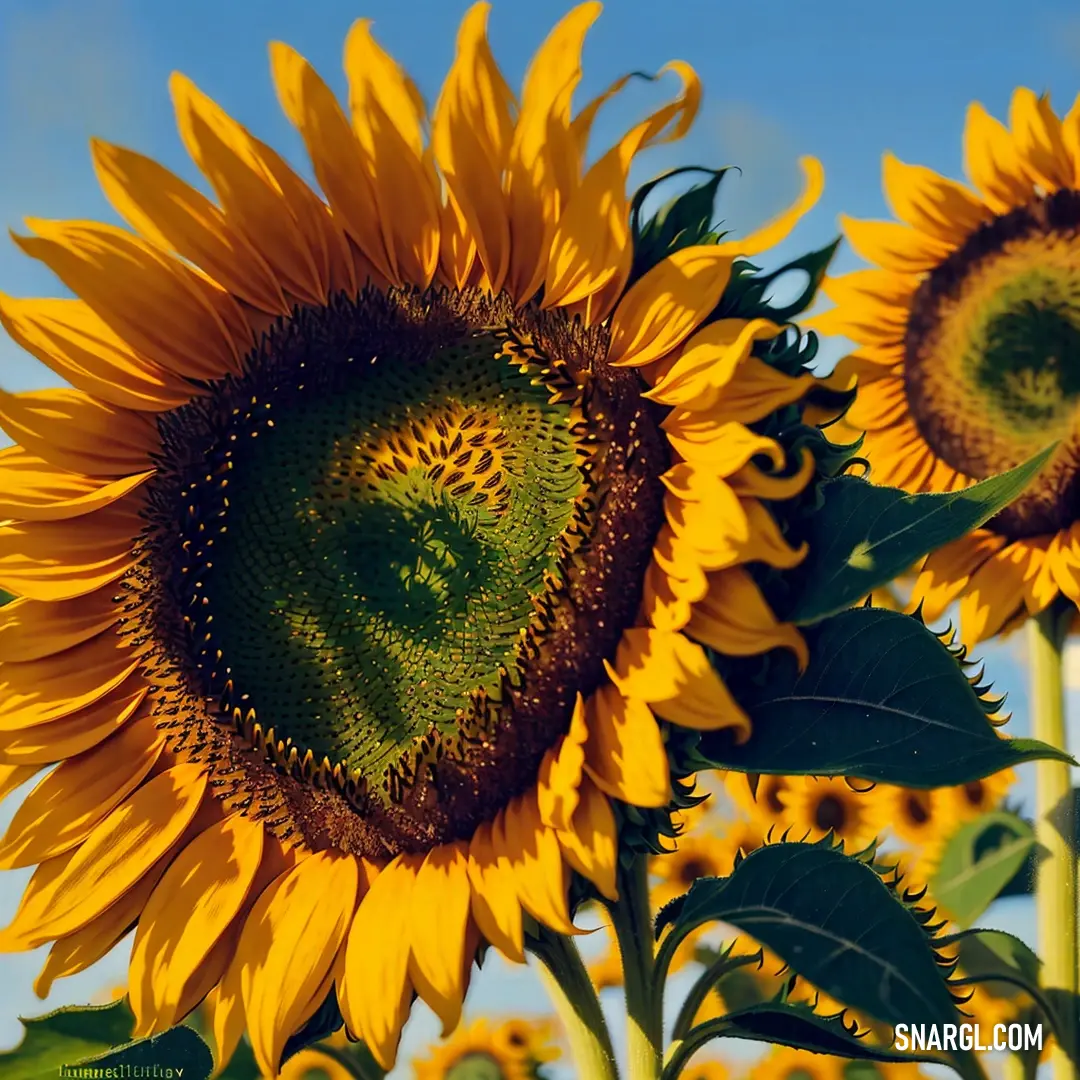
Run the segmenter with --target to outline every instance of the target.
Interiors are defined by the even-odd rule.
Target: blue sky
[[[828,181],[823,201],[778,254],[790,256],[826,243],[835,235],[838,212],[875,218],[887,214],[879,188],[882,151],[959,176],[963,115],[973,98],[1003,118],[1014,85],[1048,91],[1062,112],[1080,90],[1080,8],[1063,0],[909,0],[901,5],[849,0],[771,0],[769,4],[723,0],[611,0],[587,43],[581,100],[628,70],[654,70],[673,57],[693,63],[705,82],[705,107],[696,128],[682,143],[650,153],[637,170],[636,180],[677,164],[739,165],[743,171],[726,181],[719,212],[735,233],[748,231],[789,202],[800,186],[796,157],[809,152],[823,160]],[[17,230],[22,216],[116,219],[96,187],[86,144],[91,135],[140,149],[199,184],[175,132],[166,83],[169,72],[181,69],[234,115],[309,173],[296,135],[281,116],[268,74],[265,43],[277,37],[300,49],[339,91],[341,42],[353,18],[371,17],[379,40],[407,66],[431,102],[451,59],[464,0],[194,0],[171,5],[123,0],[3,0],[0,17],[0,222]],[[550,0],[496,2],[490,28],[494,49],[510,82],[518,85],[532,50],[567,6]],[[18,1014],[45,1011],[29,992],[41,955],[5,958],[0,997],[0,1048],[19,1038]],[[478,1010],[507,1007],[543,1009],[540,991],[528,976],[484,973],[474,1003]],[[0,240],[0,290],[17,295],[59,295],[61,291],[44,270]],[[1012,643],[993,649],[990,668],[1013,697],[1016,733],[1025,730],[1022,652]],[[6,340],[0,342],[0,385],[14,390],[57,381]],[[81,999],[121,977],[122,957],[113,957],[106,969],[62,982],[48,1005]],[[607,143],[650,102],[650,93],[643,90],[605,111],[596,128],[597,143]],[[27,874],[0,874],[0,923],[9,920]],[[1031,922],[1022,901],[993,914],[1027,937]],[[10,819],[18,794],[0,808],[0,827]],[[854,257],[842,250],[835,267],[853,268]],[[839,356],[844,343],[831,343],[826,355]]]

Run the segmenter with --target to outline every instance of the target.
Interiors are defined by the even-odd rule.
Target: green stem
[[[691,988],[678,1013],[672,1031],[672,1042],[682,1040],[691,1029],[698,1014],[709,994],[724,975],[731,971],[744,966],[757,965],[761,964],[761,954],[733,957],[726,950],[700,975]]]
[[[708,1042],[723,1036],[730,1026],[726,1020],[718,1018],[692,1028],[682,1040],[674,1042],[668,1051],[668,1058],[661,1075],[661,1080],[678,1080],[692,1057]]]
[[[651,908],[649,904],[647,858],[639,854],[620,874],[620,900],[609,907],[622,961],[628,1021],[628,1063],[630,1080],[659,1080],[662,1068],[663,986],[654,987],[654,951]]]
[[[540,927],[539,937],[528,940],[528,949],[542,962],[539,972],[566,1033],[578,1076],[592,1080],[619,1080],[612,1044],[598,997],[575,945],[569,938]]]
[[[1042,986],[1075,994],[1077,989],[1077,864],[1072,847],[1074,810],[1069,763],[1055,760],[1036,761],[1036,839],[1048,853],[1038,864],[1035,894],[1039,947],[1042,963]],[[1066,750],[1062,652],[1073,612],[1071,607],[1053,605],[1029,621],[1032,736],[1058,749]],[[1076,1069],[1059,1047],[1053,1048],[1051,1059],[1053,1080],[1076,1080]],[[1075,1017],[1070,1015],[1064,1038],[1075,1046]]]

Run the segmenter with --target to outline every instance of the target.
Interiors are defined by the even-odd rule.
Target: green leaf
[[[997,997],[1015,998],[1022,991],[1013,983],[992,980],[995,974],[1018,975],[1032,985],[1038,985],[1041,960],[1021,939],[1004,931],[976,928],[941,938],[941,945],[956,943],[958,950],[959,969],[964,976],[978,978],[990,994]]]
[[[825,482],[819,487],[820,505],[802,521],[796,539],[809,543],[809,553],[797,571],[791,575],[792,587],[783,610],[776,612],[781,618],[802,625],[811,624],[851,606],[873,590],[903,574],[922,557],[982,525],[1020,495],[1040,471],[1056,448],[1056,443],[1018,467],[957,492],[909,494],[893,488],[877,486],[860,477],[842,476]]]
[[[1063,1050],[1074,1063],[1080,1063],[1080,1047],[1076,1040],[1076,1033],[1080,1026],[1080,996],[1057,988],[1042,988],[1039,984],[1040,960],[1019,938],[1001,931],[976,928],[964,931],[942,939],[942,944],[959,943],[962,964],[985,968],[979,971],[964,967],[964,977],[955,983],[959,987],[975,984],[984,985],[994,996],[1015,996],[1016,989],[1028,995],[1034,1004],[1017,1019],[1030,1023],[1047,1022]],[[1002,993],[1002,988],[1014,987],[1012,994]]]
[[[0,1080],[35,1080],[49,1073],[56,1075],[60,1066],[77,1062],[130,1041],[135,1019],[124,999],[99,1006],[65,1007],[37,1018],[21,1018],[26,1034],[15,1049],[0,1054]]]
[[[70,1065],[93,1066],[97,1077],[122,1077],[136,1075],[152,1076],[167,1080],[208,1080],[213,1068],[212,1054],[206,1044],[192,1028],[182,1025],[155,1035],[77,1062],[64,1062]],[[132,1067],[140,1068],[138,1073],[132,1072]]]
[[[724,1036],[779,1044],[809,1051],[863,1061],[944,1063],[944,1056],[914,1055],[875,1045],[855,1035],[839,1016],[822,1017],[805,1004],[770,1002],[726,1014],[723,1018]]]
[[[160,1076],[167,1080],[170,1075],[178,1080],[206,1080],[212,1069],[212,1056],[206,1044],[191,1027],[178,1027],[150,1038],[131,1041],[134,1020],[126,998],[101,1006],[66,1007],[40,1017],[21,1020],[26,1030],[23,1040],[14,1050],[0,1054],[0,1080],[36,1080],[47,1075],[58,1075],[61,1065],[92,1064],[100,1070],[129,1066],[159,1066]],[[183,1069],[182,1075],[165,1071]]]
[[[778,955],[791,969],[831,997],[886,1024],[956,1022],[956,1006],[924,925],[928,913],[917,913],[901,902],[872,866],[823,843],[815,844],[779,842],[757,849],[743,859],[728,878],[698,879],[685,896],[662,908],[657,920],[657,935],[670,923],[673,931],[662,947],[667,951],[696,928],[709,922],[723,922],[743,931]]]
[[[1006,811],[997,811],[984,814],[960,827],[947,843],[930,885],[931,893],[939,907],[960,927],[969,927],[999,895],[1023,865],[1036,844],[1033,827],[1017,815]]]
[[[920,788],[954,785],[985,777],[1009,766],[1039,758],[1070,760],[1065,753],[1031,739],[1002,739],[987,717],[990,705],[979,698],[956,656],[916,618],[881,608],[855,608],[832,617],[805,632],[811,660],[802,674],[791,652],[774,652],[764,676],[759,663],[713,658],[733,693],[752,719],[752,737],[738,746],[729,732],[709,732],[700,737],[699,750],[715,767],[743,772],[788,775],[847,776]]]

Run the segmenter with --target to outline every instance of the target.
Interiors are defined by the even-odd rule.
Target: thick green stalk
[[[622,961],[627,1011],[628,1033],[628,1064],[630,1080],[659,1080],[662,1070],[662,986],[653,990],[654,951],[651,910],[649,900],[646,856],[638,855],[630,866],[620,873],[620,901],[609,906]]]
[[[576,947],[570,939],[540,927],[538,938],[529,940],[528,948],[541,962],[539,972],[566,1033],[578,1076],[585,1080],[620,1080],[609,1034],[597,995]]]
[[[1073,798],[1069,763],[1053,760],[1036,762],[1036,840],[1048,852],[1038,865],[1035,895],[1039,950],[1042,959],[1042,986],[1075,994],[1077,990],[1078,966],[1077,941],[1077,864],[1071,841],[1075,833]],[[1062,651],[1073,611],[1054,605],[1029,621],[1032,736],[1058,749],[1066,750],[1066,738],[1062,659]],[[1077,1070],[1057,1046],[1051,1057],[1053,1080],[1076,1080]],[[1075,1016],[1064,1020],[1069,1029],[1062,1034],[1076,1045]]]

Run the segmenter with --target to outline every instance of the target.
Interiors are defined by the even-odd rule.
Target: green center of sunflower
[[[363,777],[394,763],[417,741],[431,734],[454,735],[477,694],[498,697],[502,674],[512,665],[552,576],[559,574],[564,534],[583,490],[570,403],[554,400],[536,362],[517,365],[500,356],[502,342],[484,334],[459,346],[444,347],[422,366],[403,364],[394,355],[370,358],[364,377],[346,383],[340,394],[297,400],[281,417],[253,402],[248,437],[238,439],[229,462],[230,527],[205,592],[212,610],[230,613],[208,644],[226,655],[234,686],[246,688],[279,739]]]
[[[506,1076],[499,1062],[489,1054],[481,1052],[471,1052],[461,1057],[450,1066],[445,1074],[446,1080],[506,1080]]]
[[[1054,439],[1063,443],[1053,462],[1017,502],[993,520],[991,527],[1013,538],[1052,532],[1071,525],[1080,509],[1080,437],[1076,420],[1080,397],[1080,262],[1076,257],[1077,231],[1080,226],[1080,194],[1066,190],[1037,200],[983,225],[924,281],[915,296],[905,344],[905,378],[913,419],[937,456],[965,476],[980,479],[1007,470],[1036,454]]]
[[[606,368],[601,337],[563,319],[518,312],[481,294],[369,293],[288,319],[268,335],[243,372],[162,420],[162,463],[152,485],[146,550],[133,580],[149,597],[154,681],[161,685],[159,713],[174,727],[188,754],[211,762],[238,804],[310,839],[368,855],[421,850],[462,837],[535,782],[543,754],[567,728],[576,697],[593,692],[640,600],[640,584],[662,513],[663,440],[634,375]]]

